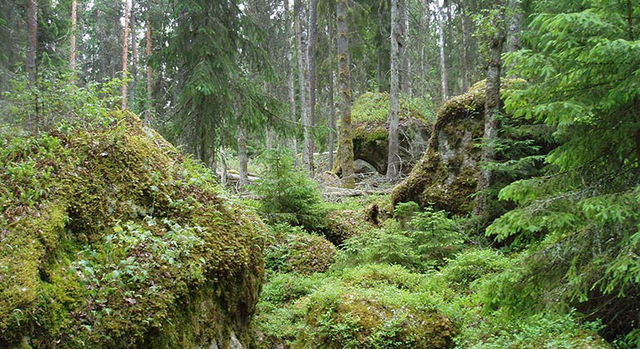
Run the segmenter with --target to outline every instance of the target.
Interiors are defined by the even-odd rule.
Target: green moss
[[[304,232],[301,228],[281,224],[275,226],[272,230],[272,234],[266,248],[265,256],[266,262],[266,266],[271,272],[286,273],[291,272],[306,275],[318,272],[324,272],[332,265],[335,259],[336,252],[336,248],[331,242],[320,236]]]
[[[14,138],[5,140],[0,155],[0,162],[6,169],[0,174],[4,187],[0,192],[0,208],[3,218],[0,223],[0,346],[11,347],[25,341],[36,347],[127,347],[144,346],[153,337],[154,347],[197,347],[215,342],[225,346],[232,332],[242,343],[248,343],[248,320],[256,302],[263,272],[261,247],[263,226],[257,218],[235,203],[219,199],[221,191],[208,170],[185,157],[153,131],[143,128],[139,119],[131,113],[115,114],[113,124],[107,128],[78,131],[74,134],[54,134],[24,139]]]

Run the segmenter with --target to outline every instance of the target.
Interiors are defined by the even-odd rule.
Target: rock
[[[377,173],[377,169],[372,165],[364,160],[360,159],[356,159],[354,162],[354,169],[355,173],[361,174],[372,173]]]
[[[353,105],[352,112],[354,158],[363,160],[370,164],[381,174],[386,173],[388,150],[388,126],[387,121],[390,110],[390,98],[388,93],[381,93],[367,92],[357,98]],[[406,100],[401,99],[399,132],[401,155],[401,173],[408,173],[414,164],[419,160],[425,149],[430,135],[432,126],[430,121],[421,113],[417,107]],[[336,166],[332,172],[340,174],[340,168]]]
[[[275,226],[272,230],[272,235],[266,247],[265,257],[266,263],[266,267],[273,272],[286,273],[295,273],[305,275],[321,272],[325,272],[334,262],[337,250],[335,246],[322,236],[307,233],[299,227],[293,227],[283,224]]]
[[[473,205],[472,195],[476,190],[482,138],[484,133],[484,108],[486,81],[481,81],[473,86],[467,93],[451,98],[439,109],[433,131],[426,150],[420,161],[416,164],[407,178],[394,188],[391,197],[394,206],[399,202],[405,202],[414,201],[423,206],[432,204],[435,208],[458,214],[466,214],[472,211]],[[548,150],[549,146],[543,139],[544,135],[535,141]],[[503,86],[513,85],[523,80],[505,80]],[[506,138],[517,139],[517,135],[502,135]]]
[[[28,346],[40,348],[113,348],[120,347],[177,348],[209,347],[213,341],[226,338],[215,345],[221,348],[247,346],[250,340],[249,320],[254,310],[263,276],[262,233],[264,226],[256,216],[237,204],[223,199],[223,192],[207,169],[186,157],[153,131],[145,128],[137,117],[130,113],[114,113],[112,126],[97,129],[77,130],[70,134],[55,133],[26,139],[14,137],[1,141],[0,162],[9,172],[0,173],[0,210],[0,315],[0,348],[12,348],[28,337]],[[29,163],[39,170],[23,174],[15,171]],[[6,195],[12,192],[21,192],[29,195]]]

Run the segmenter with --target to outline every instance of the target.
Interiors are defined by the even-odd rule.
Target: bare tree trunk
[[[293,46],[291,40],[291,22],[296,22],[292,17],[293,21],[285,23],[285,35],[287,42],[287,57],[286,55],[288,71],[288,92],[290,108],[290,117],[292,125],[296,125],[297,121],[296,112],[296,104],[294,80],[295,80],[295,70],[293,60]],[[290,147],[294,156],[294,164],[297,168],[298,163],[297,150],[297,137],[294,131],[290,139]],[[283,0],[284,6],[284,11],[287,17],[289,16],[289,0]]]
[[[152,52],[152,32],[150,14],[150,8],[147,8],[146,27],[146,57],[147,61],[146,68],[146,92],[147,96],[145,112],[145,122],[147,125],[151,125],[152,119],[151,121],[152,116],[153,102],[152,94],[153,90],[153,71],[151,66],[150,59]]]
[[[463,53],[462,62],[462,87],[463,91],[467,91],[470,87],[472,83],[471,72],[471,59],[470,57],[472,48],[471,47],[471,39],[473,32],[473,26],[464,3],[461,6],[461,16],[462,38]]]
[[[75,76],[76,66],[76,46],[77,24],[77,0],[72,0],[71,9],[71,27],[70,50],[70,68],[74,75]]]
[[[353,144],[351,118],[351,108],[352,98],[350,68],[350,60],[348,48],[349,44],[347,20],[347,0],[337,0],[337,21],[338,37],[337,42],[339,62],[339,76],[341,95],[341,101],[340,105],[341,113],[341,124],[339,138],[338,161],[342,171],[342,186],[346,188],[355,188]]]
[[[294,23],[296,34],[298,60],[300,105],[301,116],[303,127],[303,133],[311,132],[308,129],[308,106],[307,102],[308,80],[308,68],[306,60],[305,41],[304,32],[302,27],[303,19],[301,0],[294,0]],[[312,157],[309,155],[310,149],[303,147],[303,164],[308,170],[309,159]],[[307,138],[305,135],[305,141]]]
[[[520,0],[509,0],[508,5],[509,23],[508,32],[507,34],[505,52],[513,52],[518,50],[522,47],[521,41],[521,37],[522,25],[524,17],[524,14],[522,10]]]
[[[122,78],[126,79],[128,75],[128,52],[129,30],[129,19],[132,0],[125,0],[124,17],[123,33],[122,50]],[[128,86],[126,81],[123,81],[121,87],[121,108],[126,111],[127,107],[127,101],[128,97],[127,90]]]
[[[336,132],[336,117],[334,97],[335,74],[334,69],[334,48],[335,38],[334,29],[332,21],[329,21],[328,27],[329,55],[329,64],[330,82],[328,88],[329,126],[328,148],[329,154],[329,162],[328,166],[329,170],[333,169],[334,165],[335,138]]]
[[[37,7],[36,0],[28,0],[26,15],[27,15],[28,43],[26,65],[26,71],[29,85],[29,89],[35,89],[36,85],[36,78],[37,74],[36,65],[37,35]],[[37,92],[36,91],[34,101],[34,107],[33,111],[30,111],[26,120],[28,128],[33,130],[37,129],[39,121],[39,112]]]
[[[399,16],[400,7],[399,0],[391,0],[391,60],[390,77],[391,81],[390,92],[391,105],[389,118],[388,157],[388,162],[386,174],[388,180],[395,181],[399,175],[400,160],[398,155],[399,151],[399,138],[398,134],[399,120],[399,77],[400,45],[402,33],[401,16]]]
[[[503,5],[498,3],[499,9],[493,22],[497,27],[494,35],[489,44],[489,61],[487,71],[487,80],[484,121],[484,142],[481,152],[481,162],[487,164],[495,159],[495,150],[492,142],[498,137],[499,125],[498,117],[501,111],[500,95],[501,71],[501,56],[505,39],[505,11]],[[492,185],[493,177],[493,172],[486,168],[481,168],[478,179],[477,190],[479,192],[474,210],[475,215],[486,217],[489,211],[489,197],[485,191]]]
[[[409,96],[412,94],[411,89],[411,69],[409,55],[409,28],[408,5],[408,0],[398,0],[399,38],[398,36],[400,71],[400,88],[401,92]]]
[[[308,89],[309,93],[307,119],[304,132],[305,143],[304,145],[306,157],[305,164],[309,173],[313,175],[315,170],[313,155],[315,151],[315,146],[313,130],[315,124],[316,94],[316,54],[317,32],[317,14],[318,0],[311,0],[310,4],[309,19],[309,38],[307,54],[308,70]]]
[[[438,24],[439,46],[439,56],[441,76],[442,96],[442,102],[446,101],[449,97],[448,85],[448,78],[447,65],[445,53],[445,49],[446,43],[444,29],[445,31],[445,20],[443,11],[444,11],[443,7],[439,5],[437,14]]]
[[[246,136],[244,127],[240,124],[238,127],[238,134],[237,138],[238,148],[239,170],[239,188],[243,188],[249,183],[248,176],[248,158],[247,151]]]
[[[135,92],[137,75],[138,55],[138,50],[136,32],[136,26],[135,11],[132,9],[130,17],[130,27],[131,35],[130,35],[132,55],[131,78],[129,89],[129,108],[135,109]]]

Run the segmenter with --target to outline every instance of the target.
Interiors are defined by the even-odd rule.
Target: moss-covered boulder
[[[420,348],[431,349],[450,348],[454,347],[453,338],[456,332],[452,322],[440,312],[428,306],[428,300],[421,292],[421,275],[411,273],[400,266],[374,265],[367,265],[345,271],[341,283],[327,284],[300,301],[298,306],[304,309],[304,323],[309,330],[299,335],[293,348],[357,348],[361,349],[374,348]]]
[[[238,347],[249,343],[249,320],[254,310],[263,276],[262,245],[263,226],[257,217],[225,197],[209,171],[182,154],[151,130],[144,128],[136,116],[126,113],[114,115],[109,125],[96,129],[44,134],[30,138],[4,137],[0,145],[0,316],[0,347],[75,348],[125,348],[142,347],[155,348]]]
[[[301,227],[294,227],[284,224],[277,224],[272,229],[272,233],[266,247],[265,256],[266,264],[266,268],[273,272],[282,273],[296,273],[306,275],[318,272],[324,272],[333,264],[336,254],[336,247],[324,237],[306,232]]]
[[[367,92],[358,97],[354,102],[352,109],[352,114],[354,153],[354,159],[361,159],[374,166],[379,173],[385,173],[387,165],[388,141],[388,118],[390,110],[390,97],[388,93]],[[399,129],[402,167],[403,172],[408,173],[413,165],[420,157],[424,151],[429,138],[432,126],[416,105],[407,100],[401,99],[400,104],[400,125]]]
[[[470,88],[468,92],[450,99],[444,103],[437,113],[435,124],[425,152],[420,161],[415,165],[407,178],[394,188],[391,197],[393,203],[414,201],[423,206],[432,205],[436,208],[459,214],[469,213],[473,206],[472,195],[476,190],[482,139],[484,132],[484,112],[486,81],[481,81]],[[546,126],[531,125],[523,126],[527,121],[517,120],[510,122],[518,124],[508,130],[505,126],[501,131],[501,137],[521,142],[514,147],[526,148],[516,156],[539,151],[543,152],[549,149],[548,139],[551,133]],[[523,80],[509,79],[503,81],[503,87],[514,87],[523,82]],[[509,179],[497,179],[505,182]],[[532,141],[540,145],[532,145]]]

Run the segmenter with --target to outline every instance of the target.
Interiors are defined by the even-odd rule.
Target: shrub
[[[310,179],[306,173],[295,169],[292,156],[280,150],[266,151],[262,156],[262,160],[267,167],[261,175],[261,179],[251,188],[255,193],[262,196],[260,207],[260,211],[270,222],[285,222],[290,224],[303,226],[308,230],[316,230],[323,227],[326,211],[322,205],[322,200],[317,183]]]
[[[484,276],[504,270],[510,266],[509,259],[505,257],[498,252],[493,250],[471,250],[460,253],[445,266],[441,270],[443,276],[446,281],[462,288],[466,288],[474,281]]]

